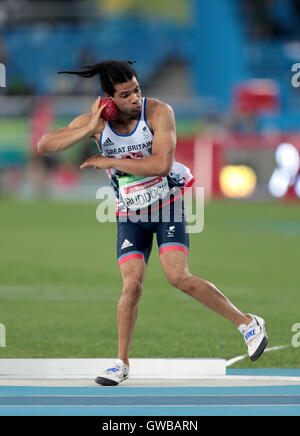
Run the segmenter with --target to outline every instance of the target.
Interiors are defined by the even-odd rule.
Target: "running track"
[[[299,385],[273,386],[195,387],[105,387],[55,387],[21,386],[0,386],[0,416],[7,416],[145,416],[261,416],[300,416],[300,382]]]

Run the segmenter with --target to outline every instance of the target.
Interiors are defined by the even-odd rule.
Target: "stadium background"
[[[178,138],[176,158],[190,166],[197,179],[197,184],[205,188],[205,224],[203,233],[191,235],[190,271],[214,282],[240,309],[263,315],[269,327],[270,346],[288,345],[285,349],[265,354],[253,367],[299,367],[299,349],[291,346],[293,324],[300,322],[299,307],[300,164],[300,89],[297,78],[300,56],[300,2],[296,0],[165,0],[161,2],[154,0],[86,0],[76,1],[2,0],[0,7],[0,61],[6,68],[6,86],[0,88],[0,206],[1,210],[0,321],[6,328],[6,347],[0,347],[1,357],[115,357],[117,343],[115,311],[121,288],[115,253],[115,227],[113,223],[100,224],[96,219],[96,190],[108,184],[101,172],[90,170],[80,173],[79,166],[84,158],[98,152],[93,141],[87,141],[63,153],[44,158],[36,154],[36,143],[45,131],[67,125],[75,116],[89,111],[92,103],[101,91],[97,79],[86,80],[57,74],[60,70],[73,69],[108,58],[135,60],[144,96],[156,97],[171,104],[176,114]],[[154,245],[132,347],[132,357],[222,357],[227,359],[245,353],[243,341],[227,322],[171,287],[164,278]],[[250,366],[246,360],[235,366]]]

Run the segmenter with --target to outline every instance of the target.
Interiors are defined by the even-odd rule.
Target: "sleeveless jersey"
[[[166,177],[135,177],[115,169],[105,170],[115,193],[117,202],[117,214],[129,214],[131,209],[136,211],[145,207],[143,203],[137,204],[136,199],[142,200],[147,199],[152,195],[159,195],[162,200],[165,193],[182,192],[184,188],[192,185],[195,181],[189,168],[174,160],[170,174]],[[126,158],[139,159],[151,156],[152,152],[153,133],[147,122],[146,115],[146,109],[147,99],[143,97],[142,108],[134,130],[131,133],[126,135],[117,133],[113,128],[109,120],[101,134],[99,145],[100,152],[104,155],[108,157],[120,159]],[[137,195],[139,193],[144,195]]]

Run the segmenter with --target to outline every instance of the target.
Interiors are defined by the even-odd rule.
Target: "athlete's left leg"
[[[253,320],[250,316],[243,313],[236,307],[210,282],[190,273],[188,268],[187,259],[187,254],[181,251],[171,250],[160,253],[160,258],[163,269],[170,284],[191,296],[218,314],[226,318],[237,326],[237,327],[243,324],[247,325]]]

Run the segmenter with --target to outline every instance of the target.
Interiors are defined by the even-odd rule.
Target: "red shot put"
[[[113,120],[117,117],[118,111],[118,109],[112,99],[108,98],[103,98],[105,99],[101,100],[99,107],[101,107],[106,104],[106,106],[104,109],[101,114],[101,118],[105,121]]]

